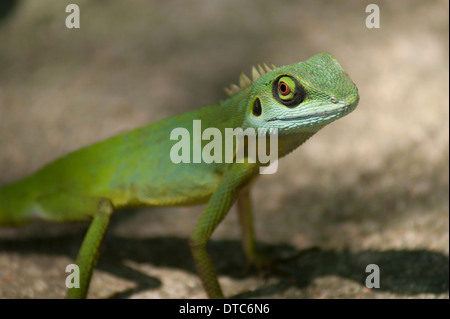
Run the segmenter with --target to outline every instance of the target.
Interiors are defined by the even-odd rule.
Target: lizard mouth
[[[272,118],[267,120],[267,122],[276,121],[295,121],[307,119],[317,117],[336,114],[345,112],[350,110],[354,104],[349,104],[351,105],[346,105],[342,107],[333,110],[316,113],[293,117],[281,118]]]

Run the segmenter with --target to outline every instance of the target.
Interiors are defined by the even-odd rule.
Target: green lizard
[[[208,203],[188,240],[198,273],[208,296],[212,298],[224,298],[212,263],[206,249],[206,242],[236,200],[242,230],[244,251],[250,263],[263,266],[266,260],[255,251],[252,210],[250,196],[250,184],[260,173],[261,161],[251,159],[247,152],[243,162],[175,163],[170,158],[171,148],[178,142],[169,138],[173,129],[182,127],[192,133],[194,120],[201,120],[202,127],[213,127],[223,132],[228,128],[242,128],[265,129],[271,132],[277,129],[278,145],[278,158],[286,155],[303,143],[324,126],[354,110],[359,100],[357,88],[335,58],[326,53],[320,53],[303,62],[281,67],[263,65],[252,68],[252,81],[242,73],[239,86],[234,84],[225,90],[230,98],[215,105],[207,106],[130,131],[81,149],[54,161],[28,177],[0,188],[0,225],[18,225],[37,219],[52,222],[67,222],[92,220],[80,248],[76,262],[80,270],[80,287],[68,289],[68,298],[86,298],[93,271],[97,263],[100,247],[114,210],[128,207],[145,206],[175,206]],[[192,147],[192,153],[199,150]],[[240,146],[237,142],[234,151]]]

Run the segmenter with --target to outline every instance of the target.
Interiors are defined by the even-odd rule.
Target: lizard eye
[[[274,98],[284,105],[289,107],[293,107],[297,106],[302,103],[306,96],[306,92],[304,88],[293,76],[283,75],[273,82],[273,89],[272,93]]]
[[[290,77],[284,76],[279,79],[278,84],[278,94],[279,98],[286,101],[290,100],[294,97],[295,93],[296,86],[294,81]]]

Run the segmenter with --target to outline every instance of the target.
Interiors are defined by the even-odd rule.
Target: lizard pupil
[[[254,102],[253,106],[253,110],[252,111],[254,116],[260,116],[262,113],[262,109],[261,104],[259,98],[257,98]]]
[[[288,85],[284,82],[280,82],[279,85],[279,89],[280,93],[284,96],[288,95],[291,91]]]

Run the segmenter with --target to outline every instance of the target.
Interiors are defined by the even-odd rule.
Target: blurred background
[[[279,276],[258,277],[254,271],[244,275],[245,261],[240,245],[240,234],[234,207],[215,232],[208,247],[226,295],[271,298],[449,298],[449,126],[448,1],[375,1],[380,9],[380,29],[368,29],[365,24],[367,5],[374,1],[191,1],[187,2],[130,0],[40,1],[2,1],[0,11],[0,185],[19,179],[66,153],[127,130],[225,99],[223,88],[236,81],[241,71],[249,73],[253,64],[267,62],[283,65],[305,60],[318,52],[326,51],[334,55],[358,86],[361,99],[358,107],[353,113],[325,128],[300,148],[280,162],[278,174],[262,176],[256,183],[253,191],[256,235],[261,249],[276,257],[298,256],[280,264],[281,268],[296,278],[295,282]],[[90,298],[204,298],[205,294],[193,266],[186,240],[202,210],[201,206],[185,208],[152,208],[126,211],[115,214],[89,294]],[[74,260],[87,224],[65,225],[32,224],[18,229],[0,227],[0,298],[60,298],[65,296],[65,267]],[[366,265],[375,263],[381,268],[381,288],[372,290],[365,287]],[[81,26],[78,30],[65,28],[66,6],[71,3],[79,4]]]

